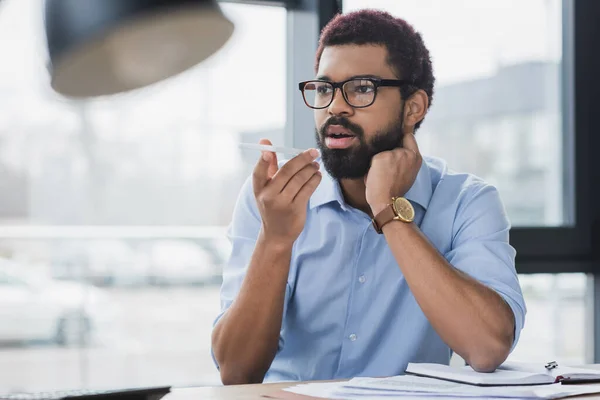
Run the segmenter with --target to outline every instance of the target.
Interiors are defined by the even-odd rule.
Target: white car
[[[215,261],[210,253],[197,244],[192,241],[186,240],[174,240],[165,239],[161,240],[156,240],[152,242],[148,251],[150,262],[150,282],[159,285],[193,285],[210,284],[221,274],[220,266],[215,265]]]
[[[60,245],[56,246],[51,261],[52,268],[51,273],[54,278],[58,279],[91,283],[96,286],[137,286],[147,284],[147,277],[148,265],[147,256],[134,251],[127,243],[121,240],[92,240],[88,241],[74,240],[72,241],[63,241]]]
[[[62,282],[27,271],[27,266],[6,260],[0,260],[0,341],[7,342],[41,340],[50,340],[62,345],[84,345],[89,343],[94,329],[109,322],[113,311],[102,291],[92,286],[71,282]]]

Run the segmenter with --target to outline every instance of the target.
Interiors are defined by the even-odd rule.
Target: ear
[[[405,101],[404,112],[404,133],[413,133],[416,124],[424,118],[427,112],[429,104],[428,96],[424,90],[420,89],[413,94]]]

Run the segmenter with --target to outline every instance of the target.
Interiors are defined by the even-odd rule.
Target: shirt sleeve
[[[247,272],[250,260],[254,250],[261,226],[261,219],[254,196],[251,176],[245,182],[241,190],[234,209],[232,220],[227,230],[227,237],[231,244],[231,253],[223,268],[222,284],[220,292],[220,311],[213,323],[213,328],[231,305],[237,296]],[[289,283],[286,287],[284,310],[285,315],[290,294]],[[278,351],[283,347],[283,339],[280,333]],[[211,354],[216,367],[219,367],[211,347]]]
[[[464,272],[498,293],[510,307],[514,315],[515,326],[514,337],[511,352],[516,346],[525,321],[526,307],[515,267],[515,258],[516,252],[509,242],[510,223],[498,192],[494,187],[483,183],[478,183],[469,186],[461,200],[462,204],[458,208],[454,226],[454,233],[451,249],[444,257],[456,268]]]

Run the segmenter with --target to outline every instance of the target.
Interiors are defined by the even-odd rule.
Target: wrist
[[[375,216],[385,209],[392,203],[391,197],[386,201],[379,201],[375,202],[371,205],[370,206],[373,216]]]
[[[286,252],[291,250],[295,241],[294,239],[282,237],[281,235],[270,235],[265,232],[262,228],[258,240],[268,247],[270,251],[275,252]]]

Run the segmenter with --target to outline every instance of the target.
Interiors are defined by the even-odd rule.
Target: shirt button
[[[357,338],[356,334],[351,334],[350,333],[349,338],[351,341],[355,341]]]
[[[361,275],[358,279],[358,280],[361,284],[364,283],[365,283],[366,279],[367,278],[363,275]]]

